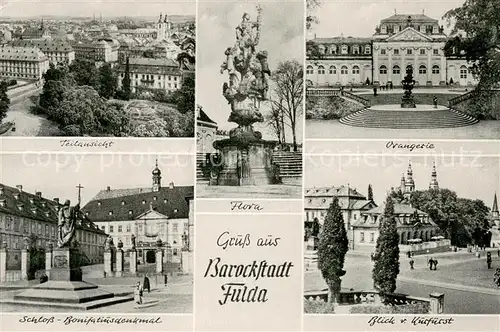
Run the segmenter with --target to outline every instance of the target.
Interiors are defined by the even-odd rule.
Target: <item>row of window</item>
[[[413,49],[411,48],[407,48],[406,50],[406,54],[408,55],[412,55],[413,53]],[[384,48],[383,47],[380,51],[381,56],[382,55],[386,55],[388,50]],[[426,49],[422,48],[423,49],[419,49],[419,54],[421,55],[425,55],[426,53]],[[394,49],[392,54],[397,55],[401,54],[400,53],[400,49]],[[433,49],[433,55],[439,55],[439,49]]]
[[[421,74],[426,74],[427,72],[427,67],[424,65],[420,65],[418,73]],[[432,67],[432,74],[439,74],[440,72],[440,68],[437,64]],[[379,69],[379,73],[382,74],[387,74],[388,70],[386,66],[382,65]],[[395,74],[400,74],[401,70],[399,66],[395,65],[392,69],[392,73]],[[407,66],[407,68],[411,67],[412,66]]]
[[[460,69],[460,78],[467,78],[467,74],[468,70],[466,66],[462,66]],[[324,75],[326,73],[326,69],[323,65],[319,65],[316,72],[320,75]],[[329,75],[333,75],[337,74],[337,66],[331,65],[328,70]],[[388,74],[388,67],[382,64],[379,68],[379,74]],[[394,65],[392,69],[392,74],[401,74],[401,69],[399,65]],[[360,74],[360,70],[359,66],[355,65],[351,68],[351,73],[356,75]],[[427,74],[427,67],[424,65],[420,65],[418,72],[420,74]],[[345,75],[349,73],[349,70],[347,66],[341,66],[340,70],[340,74]],[[437,65],[433,65],[431,71],[432,69],[432,74],[440,74],[440,67]],[[306,74],[311,75],[315,73],[314,67],[310,65],[306,69]],[[408,68],[413,66],[407,66]]]
[[[330,45],[328,48],[323,45],[319,45],[318,48],[319,52],[322,54],[336,55],[339,54],[339,48],[335,45]],[[344,44],[340,46],[340,54],[346,55],[349,54],[349,46]],[[353,45],[352,47],[351,45],[351,50],[352,54],[361,54],[361,47],[358,45]],[[364,51],[363,55],[364,54],[371,54],[371,46],[369,45],[365,45],[363,49]]]
[[[374,243],[375,241],[375,234],[376,233],[372,232],[368,234],[370,234],[370,239],[369,243]],[[365,234],[364,232],[360,232],[360,242],[363,243],[365,242]]]
[[[359,66],[355,65],[354,65],[351,70],[352,74],[359,74],[360,70]],[[325,68],[323,65],[319,65],[317,69],[318,70],[318,74],[323,75],[325,74]],[[329,74],[336,74],[337,72],[337,67],[333,65],[329,67]],[[306,69],[306,74],[314,74],[314,70],[313,66],[308,65]],[[340,73],[343,74],[348,74],[349,70],[347,66],[342,66],[340,69]],[[323,200],[324,203],[327,200]]]
[[[179,231],[178,228],[178,223],[172,223],[172,232],[175,233]],[[164,232],[165,228],[165,224],[161,224],[157,226],[159,226],[159,230],[160,232]],[[116,229],[117,229],[118,234],[119,233],[123,232],[123,227],[122,225],[118,225]],[[114,233],[115,229],[114,225],[110,225],[109,228],[109,233]],[[126,228],[126,232],[129,233],[131,232],[131,225],[127,223]],[[143,230],[143,224],[139,224],[138,227],[138,231],[141,233]],[[106,226],[102,225],[101,228],[102,231],[106,232]],[[188,223],[184,223],[184,229],[188,229]]]

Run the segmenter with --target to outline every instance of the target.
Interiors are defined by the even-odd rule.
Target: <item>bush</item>
[[[28,272],[28,279],[31,280],[35,278],[35,273],[39,270],[45,269],[45,250],[41,248],[30,248],[29,252],[30,254],[30,260]]]
[[[339,119],[347,115],[360,110],[364,107],[353,102],[349,101],[337,96],[329,96],[327,97],[308,97],[306,103],[306,119],[317,119],[326,120]]]
[[[335,313],[334,306],[334,304],[321,301],[310,301],[306,299],[304,299],[304,313],[317,314],[331,314]]]
[[[355,314],[429,314],[429,303],[420,302],[418,303],[407,304],[401,305],[364,305],[354,306],[350,309],[350,313]]]

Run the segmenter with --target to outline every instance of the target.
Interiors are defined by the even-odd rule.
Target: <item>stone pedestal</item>
[[[163,251],[162,249],[158,249],[156,252],[156,273],[162,273],[163,271]]]
[[[130,273],[132,275],[136,275],[137,273],[137,252],[135,249],[131,249],[129,252]]]
[[[404,95],[402,98],[401,107],[404,108],[416,108],[416,105],[413,96],[408,96]]]
[[[222,168],[218,175],[216,182],[211,184],[229,186],[262,185],[277,183],[278,181],[277,177],[274,173],[272,165],[272,154],[275,143],[262,140],[246,143],[231,138],[229,139],[214,142],[214,147],[220,150],[222,161]]]
[[[429,295],[431,300],[430,307],[430,314],[442,314],[444,311],[444,294],[435,292],[430,294]]]
[[[113,271],[112,266],[112,250],[106,250],[104,253],[104,271],[107,276],[112,276]]]
[[[58,248],[53,250],[53,257],[52,262],[51,275],[50,280],[57,281],[82,281],[82,273],[81,269],[79,265],[79,253],[78,249],[70,248]]]
[[[192,274],[193,272],[193,252],[186,251],[182,251],[182,272],[185,274]]]
[[[7,279],[6,277],[7,267],[7,249],[5,248],[0,248],[0,283],[5,283]]]
[[[30,260],[30,254],[28,250],[26,249],[22,249],[21,252],[21,279],[24,280],[28,280],[28,275]]]
[[[117,249],[116,252],[116,267],[115,276],[120,277],[123,275],[123,267],[124,263],[123,250],[121,249]]]

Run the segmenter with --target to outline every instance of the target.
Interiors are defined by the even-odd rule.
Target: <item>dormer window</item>
[[[112,216],[113,215],[113,211],[109,211],[108,215],[109,213],[109,216]]]
[[[102,203],[100,201],[96,203],[99,205],[97,206],[101,206]]]
[[[33,214],[37,214],[37,209],[36,208],[32,208],[31,210]]]
[[[144,201],[143,199],[142,204],[145,205],[146,203],[145,199]]]
[[[336,55],[337,53],[337,46],[335,45],[331,45],[330,48],[330,52],[328,52],[332,55]]]
[[[46,206],[46,202],[43,202],[41,203],[42,207],[46,208],[47,204]]]
[[[319,44],[318,49],[321,54],[324,54],[325,52],[325,47],[324,45],[320,45]]]
[[[348,54],[348,46],[346,45],[342,45],[341,49],[341,53],[344,54]]]
[[[89,216],[90,214],[87,210],[85,213],[86,216]]]
[[[129,215],[132,215],[133,213],[132,209],[131,211],[130,209],[128,212]]]
[[[18,206],[17,206],[20,211],[23,211],[24,209],[24,208],[23,204],[18,204]]]
[[[353,54],[359,54],[359,47],[358,45],[354,45],[353,48]]]
[[[19,193],[15,193],[14,196],[14,197],[17,201],[18,199],[19,201],[20,195]]]
[[[153,199],[155,202],[157,200],[157,196],[154,196]]]
[[[365,54],[369,54],[371,53],[371,49],[370,45],[365,45]]]
[[[177,213],[178,211],[178,209],[174,209],[174,213]]]
[[[162,201],[166,204],[167,203],[167,199],[165,199]]]

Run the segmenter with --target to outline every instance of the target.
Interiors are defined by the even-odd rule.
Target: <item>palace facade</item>
[[[30,80],[35,80],[37,81],[42,79],[43,75],[49,68],[49,59],[38,47],[24,47],[4,45],[0,47],[0,79],[13,80],[11,79]]]
[[[165,58],[154,59],[152,58],[136,57],[129,59],[129,69],[131,84],[131,89],[133,93],[144,91],[164,90],[166,92],[172,92],[181,88],[182,82],[182,73],[177,62],[173,60]],[[125,76],[125,72],[126,64],[120,64],[116,69],[118,72],[118,87],[121,88],[123,79]]]
[[[61,39],[31,39],[27,40],[17,40],[10,43],[10,45],[14,46],[27,47],[35,47],[39,49],[49,60],[49,62],[55,65],[59,63],[63,63],[69,65],[74,61],[75,57],[75,52],[73,48],[67,40]]]
[[[58,211],[61,205],[58,198],[48,199],[42,196],[42,192],[29,193],[24,191],[20,184],[14,188],[0,183],[0,243],[8,252],[7,269],[20,269],[21,263],[21,249],[25,248],[25,243],[30,236],[36,238],[36,246],[40,248],[47,248],[49,243],[56,244],[57,240]],[[93,263],[103,263],[104,242],[108,236],[89,220],[82,220],[76,227],[75,238],[78,242],[79,248],[88,258]]]
[[[438,21],[423,14],[396,14],[381,21],[373,36],[368,38],[349,37],[315,38],[308,41],[306,75],[307,85],[315,87],[328,87],[369,84],[400,86],[408,67],[412,68],[416,86],[444,86],[449,85],[472,86],[478,83],[470,72],[468,62],[458,54],[447,57],[444,53],[444,47],[449,37],[443,32],[443,27],[438,25]]]
[[[194,243],[194,234],[193,230],[194,224],[193,204],[194,186],[175,186],[173,182],[166,186],[162,186],[161,170],[156,166],[152,172],[152,185],[144,188],[116,189],[107,188],[101,191],[88,203],[82,209],[85,216],[113,238],[113,242],[115,246],[121,241],[124,250],[132,248],[132,239],[134,235],[140,263],[154,263],[155,257],[156,243],[158,239],[162,240],[165,260],[169,262],[181,262],[182,252],[192,252]]]
[[[118,50],[120,46],[117,40],[110,39],[100,39],[96,41],[84,41],[76,42],[72,44],[75,54],[75,59],[79,60],[83,60],[92,61],[98,63],[103,63],[105,62],[110,63],[118,61]]]

